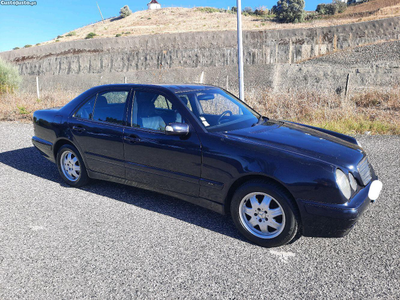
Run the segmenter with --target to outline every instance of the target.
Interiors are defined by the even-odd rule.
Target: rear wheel
[[[74,187],[79,187],[84,185],[88,183],[89,179],[87,175],[86,169],[82,159],[77,149],[73,146],[68,144],[62,146],[59,150],[57,154],[57,164],[59,172],[64,181],[68,184]]]
[[[231,215],[236,226],[245,237],[256,244],[266,247],[277,247],[289,243],[296,235],[298,231],[299,223],[297,215],[297,211],[293,204],[290,195],[278,185],[273,183],[261,181],[251,181],[241,186],[234,194],[231,205]]]

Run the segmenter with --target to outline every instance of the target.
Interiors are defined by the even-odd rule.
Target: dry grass
[[[115,38],[123,38],[124,36],[145,35],[186,32],[209,31],[217,31],[236,30],[236,15],[228,12],[215,12],[209,13],[203,10],[196,8],[164,8],[159,10],[147,10],[135,12],[126,18],[118,19],[108,19],[103,22],[99,22],[73,30],[75,35],[67,36],[67,33],[62,34],[62,38],[56,38],[50,41],[42,43],[40,46],[58,41],[60,42],[78,40],[84,39],[88,34],[92,32],[96,34],[95,38],[115,37],[117,34],[121,36]],[[283,24],[275,22],[267,18],[255,16],[243,16],[243,30],[302,28],[330,26],[383,18],[400,15],[400,0],[374,0],[367,3],[348,8],[345,13],[334,16],[328,16],[318,20],[314,20],[310,22],[295,24]],[[360,12],[367,12],[361,15]]]
[[[247,99],[248,103],[261,113],[271,118],[289,120],[316,126],[348,134],[363,134],[367,132],[374,134],[400,134],[400,87],[385,91],[373,91],[357,95],[348,100],[344,100],[338,96],[326,95],[314,92],[298,92],[277,94],[266,91],[261,95],[250,95]],[[35,94],[20,93],[0,95],[0,120],[31,122],[32,114],[35,110],[60,106],[64,105],[78,95],[75,93],[58,91],[43,94],[42,99],[37,100]]]
[[[79,94],[75,93],[71,93],[59,91],[44,93],[41,95],[41,99],[37,99],[36,94],[30,93],[24,93],[20,92],[4,94],[0,94],[0,121],[31,121],[33,112],[40,109],[50,108],[54,107],[63,106],[74,98]]]
[[[288,120],[307,124],[347,134],[363,134],[367,132],[373,134],[400,134],[400,89],[396,88],[386,91],[373,91],[356,95],[347,100],[343,100],[341,97],[315,92],[298,92],[278,94],[266,91],[261,97],[251,97],[248,101],[256,110],[272,118]]]

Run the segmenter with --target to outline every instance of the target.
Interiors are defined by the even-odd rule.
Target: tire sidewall
[[[259,182],[249,182],[240,187],[234,194],[231,204],[231,216],[236,226],[245,237],[254,243],[264,247],[277,247],[289,243],[294,238],[297,233],[299,224],[294,211],[296,211],[290,198],[283,190],[274,184]],[[269,239],[263,239],[254,235],[245,228],[240,218],[239,206],[243,198],[247,195],[254,192],[260,192],[265,193],[273,197],[281,206],[285,215],[285,226],[281,233],[277,237]]]
[[[79,187],[84,185],[88,182],[88,178],[85,165],[84,164],[83,160],[79,152],[74,146],[66,144],[67,145],[64,145],[58,150],[57,155],[57,164],[58,170],[62,178],[65,182],[71,186],[75,187]],[[61,166],[61,159],[62,155],[65,151],[69,151],[71,152],[78,158],[81,169],[81,174],[78,180],[76,181],[70,181],[63,173]]]

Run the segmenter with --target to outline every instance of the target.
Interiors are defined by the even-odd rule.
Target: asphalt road
[[[62,183],[55,166],[40,156],[31,144],[32,125],[0,122],[0,299],[48,299],[95,298],[99,299],[162,298],[254,298],[277,299],[319,298],[358,299],[400,299],[400,238],[399,197],[400,137],[364,136],[359,139],[368,152],[372,163],[384,184],[384,190],[378,202],[371,206],[348,237],[338,239],[302,238],[285,247],[266,249],[248,243],[240,236],[229,218],[170,197],[117,184],[97,181],[82,189],[71,188]]]

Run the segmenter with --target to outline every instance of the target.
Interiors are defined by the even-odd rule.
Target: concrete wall
[[[205,82],[220,85],[235,90],[237,85],[237,66],[236,32],[228,31],[203,32],[97,39],[55,43],[48,45],[0,53],[0,57],[18,65],[20,73],[24,77],[23,90],[33,90],[35,86],[35,77],[39,76],[42,89],[60,88],[80,91],[97,84],[123,82],[125,76],[129,82],[142,83],[175,83],[198,82],[201,72],[205,73]],[[355,73],[357,88],[369,87],[371,83],[378,86],[392,84],[393,80],[385,78],[388,72],[393,78],[399,75],[398,69],[367,68],[362,71],[354,69],[341,69],[325,66],[295,65],[301,61],[339,50],[384,40],[400,39],[400,17],[329,27],[284,30],[250,31],[244,32],[246,89],[282,89],[306,86],[312,88],[336,91],[343,86],[342,81],[347,79],[347,73]]]

